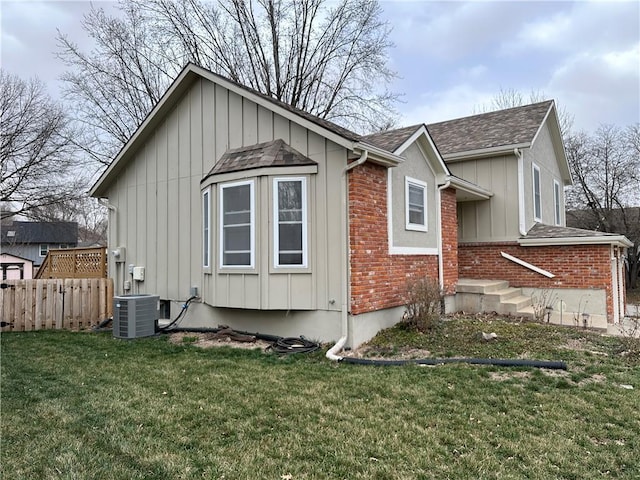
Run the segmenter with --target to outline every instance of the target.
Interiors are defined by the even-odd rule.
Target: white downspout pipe
[[[438,187],[438,208],[437,213],[438,217],[437,228],[438,261],[439,271],[439,279],[440,289],[444,292],[444,274],[443,270],[444,266],[443,259],[442,228],[442,203],[441,192],[449,188],[451,184],[451,180],[447,180],[446,183]]]
[[[527,233],[525,222],[525,210],[524,187],[524,167],[523,152],[519,148],[515,148],[514,153],[518,160],[518,207],[519,227],[519,231],[520,235],[525,236]]]
[[[344,230],[342,237],[341,247],[342,279],[341,330],[341,337],[332,348],[327,351],[326,358],[333,361],[339,361],[342,357],[337,355],[342,349],[346,343],[349,335],[348,320],[348,314],[350,298],[350,261],[349,246],[348,193],[347,173],[354,168],[365,163],[368,158],[368,151],[364,150],[356,161],[348,164],[343,170],[341,174],[341,193],[342,197],[341,220],[341,224]]]
[[[109,203],[107,199],[103,198],[99,198],[98,201],[99,203],[108,209],[107,228],[107,253],[109,254],[110,243],[112,240],[112,235],[115,237],[113,241],[114,241],[117,247],[117,207]],[[119,282],[117,268],[117,263],[114,263],[114,267],[115,269],[113,277],[114,277],[114,287],[117,288],[119,287],[118,282]],[[113,223],[111,220],[110,212],[113,212]],[[118,294],[117,290],[115,293]]]

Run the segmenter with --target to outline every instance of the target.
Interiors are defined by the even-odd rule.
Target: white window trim
[[[219,265],[220,269],[229,269],[233,270],[246,269],[255,269],[255,252],[256,248],[255,243],[255,195],[254,191],[255,187],[254,180],[246,180],[219,185],[219,195],[218,199],[219,209],[219,218],[217,227],[219,231]],[[245,185],[250,185],[250,265],[224,265],[224,230],[223,226],[224,216],[223,194],[225,189]]]
[[[202,247],[203,261],[203,268],[211,268],[211,195],[211,191],[209,187],[202,192],[203,222],[202,236],[203,243]],[[205,217],[204,210],[205,204],[207,207],[207,214]]]
[[[273,179],[273,213],[273,262],[274,268],[281,269],[306,269],[308,265],[307,215],[308,211],[307,192],[307,177],[277,177]],[[284,181],[301,181],[302,209],[302,265],[279,264],[279,231],[278,227],[279,223],[278,184]]]
[[[428,221],[427,214],[428,210],[427,199],[427,185],[425,182],[406,176],[405,177],[405,226],[406,230],[425,232],[428,232]],[[411,223],[410,221],[409,206],[409,185],[420,187],[424,190],[423,191],[424,225]]]
[[[49,245],[47,244],[39,244],[39,256],[42,257],[46,257],[47,254],[49,250]],[[42,248],[43,246],[46,247],[46,250],[44,254],[42,252],[43,248]]]
[[[561,195],[561,190],[560,183],[555,179],[553,180],[554,188],[554,220],[556,226],[560,226],[562,222]]]
[[[534,163],[532,163],[532,183],[533,205],[533,216],[535,221],[541,221],[542,213],[542,177],[540,168]],[[536,187],[535,176],[536,170],[538,174],[539,200],[539,212],[536,212]]]

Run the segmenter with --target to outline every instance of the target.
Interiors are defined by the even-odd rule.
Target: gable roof
[[[521,147],[530,146],[542,124],[555,103],[551,100],[538,103],[441,122],[427,125],[427,129],[432,136],[440,151],[445,157],[451,154],[504,147],[510,149]]]
[[[300,166],[305,165],[317,165],[317,163],[291,147],[285,143],[281,138],[273,141],[227,150],[208,174],[204,177],[205,179],[213,175],[266,167]]]
[[[351,151],[361,152],[367,150],[369,154],[369,160],[378,162],[384,165],[396,165],[401,162],[401,158],[388,151],[369,144],[359,135],[330,121],[316,116],[282,102],[192,63],[188,63],[172,83],[165,93],[90,190],[90,195],[99,197],[105,194],[107,187],[117,176],[134,152],[143,145],[149,134],[161,123],[163,119],[197,79],[204,78],[268,109],[342,146]]]
[[[78,226],[77,222],[33,222],[13,221],[12,224],[2,225],[1,240],[1,244],[76,244],[78,237]]]
[[[416,125],[410,126],[397,129],[374,133],[363,137],[367,142],[382,149],[392,152],[394,152],[406,142],[423,124],[418,124]]]

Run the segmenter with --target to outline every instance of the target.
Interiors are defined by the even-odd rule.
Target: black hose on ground
[[[510,359],[474,358],[439,358],[427,359],[405,360],[381,360],[346,357],[342,357],[339,362],[352,364],[382,366],[400,366],[412,364],[421,365],[437,365],[453,363],[462,363],[499,366],[512,367],[527,367],[568,370],[565,362],[561,361],[550,361]]]
[[[181,310],[175,319],[165,326],[157,329],[157,333],[162,333],[167,331],[171,329],[182,317],[186,312],[190,303],[195,299],[199,297],[195,296],[192,296],[184,303]]]
[[[96,326],[92,327],[92,330],[95,331],[109,330],[106,326],[113,321],[113,318],[107,318],[102,321]]]

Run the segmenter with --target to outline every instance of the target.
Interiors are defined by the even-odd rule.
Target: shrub
[[[405,310],[403,318],[404,323],[410,328],[423,332],[429,331],[439,324],[442,307],[443,294],[436,280],[428,278],[420,278],[418,279],[410,279],[407,283],[407,288]]]

